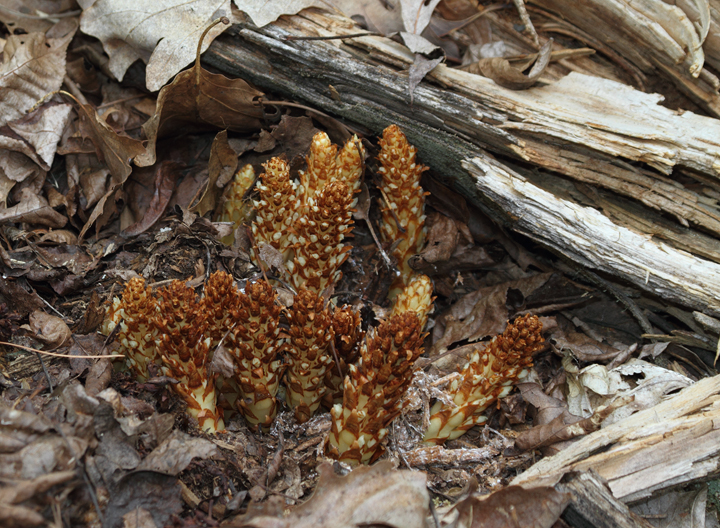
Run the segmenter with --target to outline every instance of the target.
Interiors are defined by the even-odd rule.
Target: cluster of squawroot
[[[285,384],[285,400],[299,422],[307,421],[323,405],[330,409],[332,424],[326,447],[327,455],[352,464],[374,462],[381,454],[390,423],[406,406],[403,397],[412,380],[415,360],[423,353],[424,328],[433,303],[431,279],[412,270],[407,261],[422,249],[425,235],[425,195],[419,181],[425,168],[416,161],[416,151],[394,124],[384,131],[379,158],[383,201],[381,233],[400,269],[389,293],[393,303],[391,314],[375,328],[363,332],[360,314],[348,306],[336,306],[326,298],[342,275],[340,269],[351,248],[344,242],[352,230],[355,195],[359,191],[365,153],[358,138],[350,139],[340,151],[323,132],[313,138],[305,170],[294,180],[284,159],[274,158],[264,164],[265,170],[256,186],[258,197],[252,204],[243,197],[255,179],[251,165],[242,168],[227,191],[220,219],[240,225],[253,210],[255,214],[251,227],[254,260],[263,270],[272,269],[296,291],[291,307],[280,306],[275,288],[265,279],[247,283],[239,290],[232,276],[219,270],[208,278],[200,295],[180,281],[153,292],[140,278],[130,279],[121,298],[114,299],[103,328],[107,334],[114,330],[128,366],[141,381],[150,377],[150,364],[179,382],[172,386],[187,403],[188,409],[205,431],[222,431],[224,411],[239,411],[251,426],[269,428],[278,410],[278,388]],[[542,341],[538,318],[527,316],[509,325],[506,332],[472,355],[460,378],[449,387],[453,405],[435,404],[424,441],[439,444],[484,421],[481,413],[495,400],[507,394],[515,381],[525,376]],[[211,373],[208,368],[211,357],[221,346],[232,361],[232,372]]]

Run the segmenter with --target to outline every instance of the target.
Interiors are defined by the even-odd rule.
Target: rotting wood
[[[558,491],[572,494],[573,499],[561,517],[571,526],[575,528],[651,528],[652,524],[630,511],[627,506],[614,497],[601,477],[592,471],[570,473],[555,487]]]
[[[653,240],[650,236],[617,225],[596,209],[579,205],[574,202],[560,198],[536,185],[494,160],[478,157],[463,163],[466,169],[476,177],[478,188],[491,199],[508,218],[515,231],[522,233],[563,254],[586,267],[623,277],[639,288],[666,299],[712,314],[720,315],[720,265],[677,250],[662,242]]]
[[[701,380],[653,407],[639,412],[580,439],[555,455],[541,460],[510,483],[525,486],[540,486],[555,485],[567,472],[593,469],[606,480],[615,497],[627,503],[682,485],[704,479],[716,472],[720,466],[720,444],[716,427],[720,414],[720,375]]]
[[[262,30],[247,24],[238,31],[237,39],[221,38],[214,42],[204,58],[213,66],[252,81],[267,90],[277,92],[365,126],[377,133],[389,123],[397,123],[419,150],[424,161],[475,204],[487,209],[488,190],[463,168],[462,161],[477,158],[507,174],[513,171],[485,154],[484,148],[511,159],[532,163],[580,181],[600,186],[678,218],[681,225],[696,225],[720,234],[720,212],[717,202],[647,168],[636,168],[620,160],[638,161],[667,174],[679,166],[689,167],[716,184],[720,171],[720,121],[688,113],[680,114],[658,105],[659,96],[646,94],[609,80],[572,74],[554,84],[523,91],[508,91],[481,77],[440,65],[429,76],[447,87],[442,90],[423,82],[415,91],[413,106],[409,105],[406,74],[376,62],[378,58],[391,62],[410,64],[413,56],[403,47],[383,37],[361,37],[344,44],[339,41],[284,41],[284,35],[330,35],[355,33],[359,29],[348,19],[310,9],[301,16],[286,17]],[[645,244],[662,258],[637,258],[638,246],[615,245],[612,238],[583,238],[582,233],[600,237],[633,232],[608,220],[605,230],[588,230],[576,224],[575,242],[565,245],[558,235],[553,240],[541,229],[512,220],[530,206],[520,203],[514,214],[506,202],[494,216],[581,264],[627,280],[646,291],[700,311],[720,316],[720,271],[715,264],[675,249],[670,237],[667,244],[657,243],[641,232],[632,234],[636,242]],[[695,251],[692,236],[679,246],[703,256],[720,252],[720,244],[707,236],[701,241],[704,246]],[[578,239],[585,248],[596,245],[609,250],[597,259],[575,250]],[[686,262],[691,268],[679,268],[677,262]],[[551,208],[544,215],[555,215]],[[515,193],[514,201],[524,197]]]

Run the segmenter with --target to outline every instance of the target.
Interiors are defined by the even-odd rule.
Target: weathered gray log
[[[612,81],[573,74],[554,84],[517,93],[500,87],[490,80],[440,65],[429,76],[444,86],[441,90],[424,81],[415,90],[411,106],[406,74],[376,61],[405,66],[412,62],[412,55],[403,47],[387,39],[370,37],[348,40],[352,47],[337,41],[284,40],[288,35],[340,35],[359,31],[349,20],[315,11],[306,11],[304,16],[285,17],[262,30],[249,25],[237,29],[236,36],[216,39],[204,59],[216,68],[251,81],[263,89],[279,93],[364,126],[377,134],[390,123],[398,124],[420,151],[421,160],[442,175],[452,186],[485,210],[494,203],[495,217],[579,263],[629,281],[640,288],[699,311],[720,315],[720,266],[674,248],[671,239],[660,247],[670,264],[690,257],[698,273],[666,266],[653,267],[654,260],[631,268],[621,264],[642,249],[618,246],[612,239],[593,240],[590,236],[607,236],[617,230],[576,232],[588,248],[597,245],[611,249],[595,261],[576,252],[577,241],[549,240],[544,227],[518,224],[518,214],[526,210],[525,197],[515,193],[516,210],[496,196],[489,197],[488,186],[466,171],[462,164],[475,158],[513,175],[512,159],[530,163],[637,200],[659,211],[672,213],[684,226],[695,224],[720,235],[720,212],[714,199],[700,194],[654,172],[618,161],[617,157],[645,164],[668,175],[675,167],[684,166],[704,175],[710,186],[715,188],[720,171],[720,121],[688,113],[680,114],[658,105],[658,98]],[[696,253],[691,238],[679,247],[717,261],[720,245],[716,239],[706,236]],[[484,149],[504,157],[502,162],[491,158]],[[638,236],[642,237],[642,224],[637,224]],[[548,209],[545,214],[551,218],[555,213]]]

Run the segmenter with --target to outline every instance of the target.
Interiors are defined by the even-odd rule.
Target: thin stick
[[[119,354],[99,355],[79,356],[61,354],[40,350],[25,346],[2,341],[0,341],[0,345],[12,346],[13,347],[37,353],[54,357],[66,358],[71,359],[91,359],[114,358],[122,358],[126,356]]]
[[[49,387],[48,387],[51,394],[54,390],[52,382],[49,373],[45,364],[39,351],[36,351],[36,355],[40,362]]]
[[[535,45],[539,48],[540,46],[539,38],[526,9],[525,5],[523,0],[513,0],[514,3],[522,21],[530,33],[533,41]]]

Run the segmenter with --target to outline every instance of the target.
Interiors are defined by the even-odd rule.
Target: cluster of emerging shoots
[[[423,352],[424,326],[432,306],[432,282],[428,277],[414,273],[407,260],[422,249],[425,233],[424,195],[419,178],[426,168],[416,162],[416,151],[394,124],[384,131],[379,158],[384,202],[381,232],[400,268],[389,294],[394,302],[390,317],[365,334],[359,314],[348,306],[337,307],[325,297],[338,281],[350,247],[343,242],[352,230],[352,212],[364,165],[364,148],[356,137],[339,150],[323,132],[313,138],[305,170],[292,180],[287,163],[278,157],[268,161],[257,185],[258,199],[252,203],[256,214],[251,226],[254,243],[252,258],[264,269],[275,268],[284,282],[296,290],[292,306],[281,308],[272,285],[264,280],[249,282],[241,292],[230,275],[219,271],[210,276],[200,296],[179,281],[153,293],[140,278],[130,280],[121,299],[115,299],[104,325],[108,334],[118,324],[118,340],[130,367],[140,379],[147,378],[151,362],[180,383],[173,385],[204,430],[215,431],[223,429],[223,408],[239,411],[252,426],[269,427],[278,411],[277,393],[281,382],[287,387],[285,400],[299,422],[307,421],[322,404],[331,408],[332,426],[325,450],[330,456],[355,464],[371,462],[381,455],[388,425],[403,409],[403,396],[412,380],[414,362]],[[455,406],[448,410],[436,404],[425,441],[439,443],[460,434],[481,419],[476,416],[496,398],[506,394],[512,382],[525,374],[540,336],[536,317],[510,326],[482,355],[476,353],[463,374],[463,382],[454,384]],[[251,166],[242,167],[228,191],[220,219],[240,224],[248,215],[250,204],[244,197],[256,178]],[[209,360],[221,344],[233,362],[232,376],[208,372]],[[287,330],[280,331],[281,319],[287,322]]]

